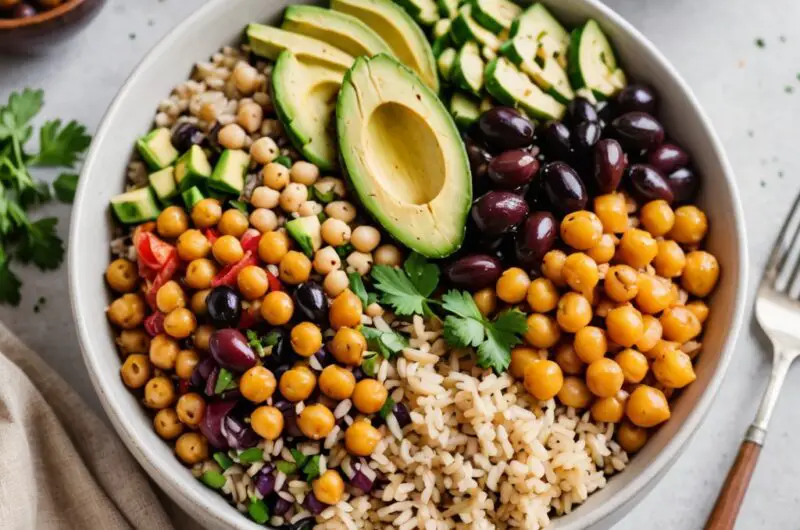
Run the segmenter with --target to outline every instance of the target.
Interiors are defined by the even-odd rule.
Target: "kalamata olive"
[[[293,360],[294,354],[288,332],[282,328],[275,328],[266,335],[272,345],[265,348],[265,352],[269,352],[263,359],[265,366],[274,372],[277,380],[279,378],[276,370],[280,367],[287,367],[289,363]]]
[[[649,154],[648,161],[649,165],[653,167],[663,175],[668,175],[681,168],[688,166],[690,160],[688,155],[683,149],[676,145],[667,143],[660,146],[654,150]]]
[[[10,14],[11,18],[19,19],[20,18],[28,18],[37,15],[36,9],[32,6],[26,3],[22,3],[15,6],[12,10]]]
[[[674,199],[677,204],[684,204],[693,201],[697,194],[700,182],[696,174],[690,168],[681,168],[669,174],[666,178],[667,183],[674,194]]]
[[[447,267],[446,272],[447,277],[450,282],[460,287],[465,287],[471,290],[477,290],[495,284],[502,272],[502,266],[499,260],[492,256],[485,254],[473,254],[462,257],[451,264]]]
[[[219,142],[218,136],[220,131],[222,127],[219,122],[214,122],[206,137],[205,142],[206,146],[213,152],[217,153],[222,151],[223,149]]]
[[[498,106],[484,112],[480,117],[477,123],[482,139],[492,147],[503,149],[526,147],[532,143],[534,135],[534,123],[514,108]]]
[[[525,149],[516,149],[502,153],[494,158],[488,165],[488,176],[497,187],[502,189],[511,190],[518,188],[525,185],[530,182],[539,169],[539,161]]]
[[[614,100],[599,101],[596,107],[598,118],[602,125],[604,123],[609,123],[618,116],[620,111],[619,106]]]
[[[540,175],[546,195],[552,206],[563,215],[573,211],[585,209],[588,200],[588,196],[583,183],[575,170],[564,162],[557,161],[546,164],[540,171]]]
[[[528,213],[528,207],[523,198],[516,194],[505,191],[490,191],[481,197],[472,205],[472,218],[479,230],[486,235],[495,236],[510,232],[520,223],[524,220]]]
[[[595,121],[593,122],[586,121],[577,124],[573,130],[571,138],[571,145],[575,151],[579,154],[589,153],[594,147],[600,139],[601,135],[601,131],[599,123]]]
[[[516,238],[515,252],[518,260],[528,269],[538,267],[546,253],[552,249],[557,237],[557,223],[551,212],[539,211],[531,214],[524,223],[520,232]]]
[[[651,149],[660,145],[664,139],[664,130],[660,123],[648,113],[635,111],[621,115],[612,122],[616,136],[624,146],[634,149]]]
[[[593,104],[585,98],[578,96],[573,99],[568,105],[568,112],[571,124],[577,124],[583,122],[598,122],[599,120],[597,112]]]
[[[619,143],[613,139],[603,139],[598,142],[594,150],[594,172],[595,182],[600,193],[611,193],[617,189],[623,176],[626,164],[625,155]]]
[[[663,200],[671,204],[674,198],[673,193],[664,177],[660,173],[650,166],[643,164],[634,164],[629,169],[628,177],[634,193],[641,201]]]
[[[469,135],[464,135],[464,143],[469,160],[473,179],[473,188],[476,190],[486,190],[489,184],[486,180],[486,176],[489,162],[492,160],[492,156],[482,143],[475,140]]]
[[[205,138],[204,133],[196,126],[187,122],[182,122],[175,127],[172,133],[171,140],[174,147],[181,153],[188,151],[192,146],[201,144]]]
[[[207,311],[210,322],[215,326],[220,328],[237,326],[240,319],[242,310],[241,299],[238,293],[232,288],[225,286],[219,286],[212,289],[206,299]]]
[[[294,295],[295,305],[298,312],[298,316],[302,319],[317,323],[323,323],[327,320],[328,306],[328,300],[321,286],[314,282],[310,281],[302,284],[296,289]]]
[[[544,143],[545,153],[549,160],[568,160],[572,157],[571,140],[571,134],[569,128],[564,124],[560,122],[551,122],[547,124],[544,133]]]
[[[243,372],[255,365],[257,361],[257,356],[249,346],[247,338],[239,331],[235,329],[227,328],[218,330],[212,333],[209,343],[209,348],[212,356],[223,367],[239,372]]]
[[[649,87],[641,84],[630,84],[623,89],[616,98],[621,112],[629,112],[636,111],[654,114],[657,109],[657,100],[655,92]]]

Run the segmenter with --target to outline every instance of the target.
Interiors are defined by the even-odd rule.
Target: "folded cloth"
[[[201,528],[165,498],[164,505],[145,474],[112,430],[98,418],[58,374],[0,323],[0,466],[0,527],[4,530],[40,530],[63,529],[88,530]]]

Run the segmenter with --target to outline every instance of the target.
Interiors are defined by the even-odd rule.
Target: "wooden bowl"
[[[0,18],[0,52],[9,52],[19,54],[41,54],[46,52],[78,32],[93,19],[107,0],[68,0],[58,7],[42,12],[32,17],[16,19],[6,19]]]

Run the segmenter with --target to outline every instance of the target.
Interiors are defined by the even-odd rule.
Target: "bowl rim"
[[[0,30],[11,30],[33,26],[53,20],[71,11],[87,1],[88,0],[66,0],[68,1],[52,9],[43,11],[32,17],[22,18],[0,19]]]
[[[707,414],[728,369],[742,325],[746,306],[748,277],[747,242],[742,205],[733,170],[715,130],[687,83],[655,45],[619,14],[599,0],[576,0],[601,13],[651,55],[654,62],[674,80],[688,101],[712,147],[729,190],[738,249],[737,278],[732,282],[734,305],[728,332],[720,347],[719,361],[706,386],[681,425],[664,447],[640,473],[618,491],[606,502],[579,517],[580,528],[589,527],[611,517],[614,512],[626,505],[635,506],[643,496],[637,494],[653,486],[653,481],[668,469],[685,448]],[[201,492],[181,487],[182,478],[169,477],[153,463],[157,460],[154,448],[150,447],[135,427],[121,420],[124,408],[111,391],[115,382],[106,381],[99,376],[92,351],[92,316],[81,311],[81,295],[76,291],[78,253],[71,244],[68,259],[70,300],[82,354],[90,379],[105,412],[122,440],[136,459],[161,488],[180,504],[205,507],[205,515],[233,528],[264,529],[232,509],[218,510],[207,503],[208,496],[217,493]],[[221,8],[228,0],[210,0],[173,28],[146,54],[129,75],[105,113],[95,134],[95,140],[112,135],[113,119],[137,76],[159,60],[161,53],[183,37],[184,32],[196,21]],[[86,180],[81,178],[71,217],[69,241],[76,241],[83,212],[82,204],[87,193]],[[80,173],[85,174],[94,172],[99,142],[94,141]],[[73,0],[76,6],[86,0]]]

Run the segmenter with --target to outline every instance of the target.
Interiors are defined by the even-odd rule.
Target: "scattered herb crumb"
[[[129,35],[129,39],[131,40],[135,40],[136,38],[136,34],[134,33],[130,33]]]
[[[788,85],[784,87],[784,92],[788,94],[790,94],[794,92],[794,87]]]
[[[778,178],[782,178],[781,179],[784,177],[784,172],[782,171],[778,171]]]
[[[752,130],[748,130],[747,133],[748,137],[753,138],[754,136],[754,131]]]
[[[760,183],[761,187],[764,188],[766,187],[766,182],[763,180],[761,180]]]
[[[800,82],[800,73],[798,73],[797,72],[796,77]]]
[[[765,46],[765,42],[763,38],[756,38],[755,43],[756,46],[760,48],[764,48]]]
[[[779,41],[783,43],[785,43],[787,41],[787,37],[784,35],[780,35],[779,37]]]
[[[155,21],[153,19],[149,19],[147,23],[147,24],[149,27],[153,27],[155,25]]]

